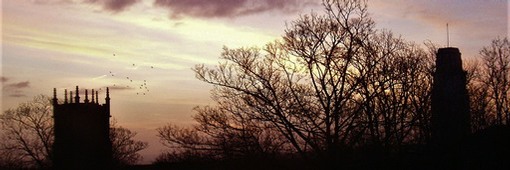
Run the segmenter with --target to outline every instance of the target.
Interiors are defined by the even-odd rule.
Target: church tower
[[[78,86],[76,86],[75,95],[73,101],[73,92],[69,91],[69,100],[67,90],[65,90],[64,102],[59,105],[56,89],[54,89],[53,103],[54,113],[53,112],[54,124],[53,165],[56,169],[110,169],[112,162],[112,144],[109,137],[109,132],[110,124],[109,120],[110,116],[110,107],[109,88],[106,89],[106,96],[104,104],[99,104],[98,95],[98,91],[91,90],[91,100],[89,100],[88,90],[85,90],[85,99],[81,103],[79,94],[80,92]]]
[[[464,140],[466,136],[470,134],[469,96],[466,87],[466,73],[462,67],[461,53],[460,53],[458,48],[449,47],[447,48],[440,48],[436,55],[436,70],[434,74],[434,79],[432,91],[432,128],[432,143],[440,148],[438,149],[451,147]]]

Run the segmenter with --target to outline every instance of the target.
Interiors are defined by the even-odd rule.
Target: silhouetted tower
[[[461,54],[458,48],[447,47],[449,48],[440,48],[436,55],[436,70],[434,76],[434,80],[432,92],[432,142],[441,148],[446,148],[460,143],[470,132],[469,98],[466,87],[466,72],[462,68]]]
[[[67,97],[67,90],[65,90],[65,98],[63,104],[59,104],[57,98],[56,89],[54,89],[53,105],[54,109],[54,131],[53,160],[55,169],[110,169],[112,164],[112,144],[109,138],[109,129],[110,107],[109,88],[106,89],[106,100],[104,104],[99,104],[97,90],[94,98],[94,92],[92,89],[92,102],[88,97],[88,90],[85,90],[85,99],[83,103],[80,103],[80,99],[78,86],[76,86],[75,96],[73,101],[72,91],[70,90],[69,103]]]

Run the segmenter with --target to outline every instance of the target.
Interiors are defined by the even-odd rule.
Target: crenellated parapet
[[[73,101],[73,91],[69,91],[66,88],[64,91],[64,103],[62,104],[79,103],[80,103],[80,97],[79,90],[80,90],[78,86],[76,86],[75,95]],[[98,91],[94,91],[94,89],[91,89],[91,100],[89,100],[89,98],[88,89],[85,89],[85,100],[82,102],[84,103],[99,104],[99,100],[98,98],[99,96]],[[55,105],[59,105],[58,102],[57,91],[55,87],[54,89],[53,100],[53,104]],[[110,99],[109,94],[109,89],[107,86],[106,91],[106,93],[105,104],[109,104]],[[69,96],[68,93],[68,91],[69,92]]]

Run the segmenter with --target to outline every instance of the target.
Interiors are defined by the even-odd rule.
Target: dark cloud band
[[[169,13],[172,18],[178,18],[184,16],[203,18],[232,18],[266,12],[271,11],[277,11],[285,13],[293,13],[303,8],[304,6],[312,4],[319,4],[322,0],[154,0],[153,6],[168,9]],[[76,3],[86,3],[101,6],[104,11],[109,11],[115,13],[121,12],[136,4],[141,2],[141,0],[37,0],[33,2],[41,4],[50,4],[59,2]]]
[[[304,5],[308,4],[314,0],[155,0],[154,4],[156,7],[160,7],[168,9],[171,17],[176,18],[183,16],[187,16],[203,18],[216,18],[227,17],[231,18],[265,12],[270,11],[294,12],[301,8]]]
[[[115,12],[120,12],[135,4],[139,2],[141,0],[85,0],[84,2],[93,4],[97,4],[102,6],[104,10]]]

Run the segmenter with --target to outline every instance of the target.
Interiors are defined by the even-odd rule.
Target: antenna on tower
[[[449,28],[448,23],[446,23],[446,27],[447,37],[447,47],[450,47],[449,38]]]

